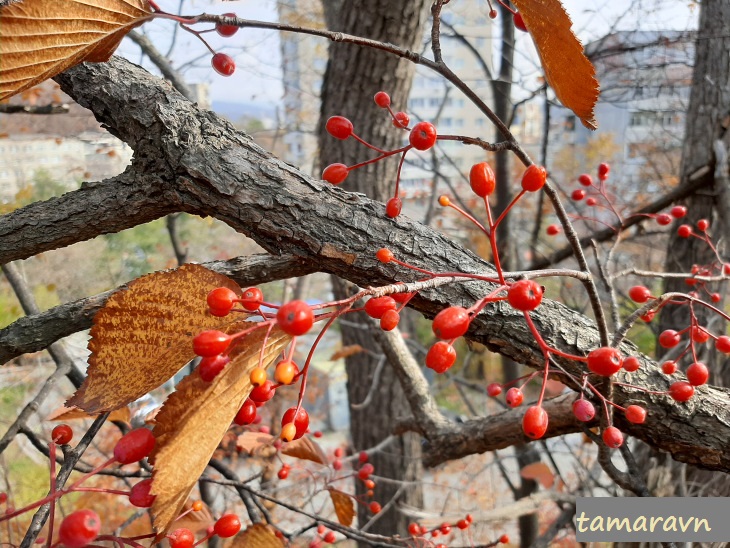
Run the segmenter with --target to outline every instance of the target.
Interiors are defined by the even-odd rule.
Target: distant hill
[[[231,102],[227,101],[212,101],[212,110],[225,117],[232,122],[237,122],[243,117],[247,117],[261,119],[276,119],[276,103]]]

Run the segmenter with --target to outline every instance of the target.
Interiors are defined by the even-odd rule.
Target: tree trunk
[[[332,115],[342,115],[352,120],[357,136],[384,149],[392,149],[401,146],[405,133],[394,128],[386,111],[376,106],[372,98],[380,89],[390,94],[394,110],[405,110],[414,70],[414,65],[372,50],[334,43],[330,47],[330,56],[322,89],[322,106],[320,122],[320,158],[322,167],[336,162],[352,165],[373,157],[376,153],[352,139],[340,142],[326,133],[324,123]],[[380,368],[379,378],[375,379],[379,361],[379,346],[372,333],[374,322],[364,314],[357,314],[341,324],[343,345],[358,344],[374,353],[365,352],[346,358],[349,404],[361,404],[372,393],[367,406],[350,408],[353,447],[357,451],[375,446],[390,435],[397,420],[410,413],[402,388],[389,362]],[[373,0],[363,10],[363,3],[352,0],[324,0],[328,26],[334,30],[394,43],[409,49],[416,49],[422,37],[428,2],[414,2],[407,0]],[[369,529],[373,533],[407,535],[408,518],[393,504],[385,507],[391,501],[422,507],[422,492],[419,482],[422,474],[420,437],[411,433],[398,438],[370,457],[376,475],[385,479],[376,483],[375,498],[385,509]],[[384,203],[392,194],[396,178],[397,158],[391,158],[351,172],[342,186],[348,190],[363,193]],[[366,505],[358,505],[358,518],[361,527],[372,517]],[[346,286],[339,279],[333,282],[337,299],[347,294]],[[366,490],[361,482],[356,481],[357,494],[364,495]]]

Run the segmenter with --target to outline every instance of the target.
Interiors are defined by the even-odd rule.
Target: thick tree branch
[[[202,111],[139,68],[115,58],[107,64],[82,64],[57,77],[63,89],[81,104],[91,108],[99,120],[135,149],[135,159],[148,169],[147,173],[162,172],[155,182],[175,173],[174,186],[160,183],[151,192],[142,177],[127,181],[123,191],[152,211],[150,193],[160,202],[153,205],[166,214],[175,209],[214,216],[247,235],[271,252],[292,254],[317,263],[320,269],[364,286],[417,278],[416,274],[395,265],[379,263],[373,256],[379,247],[388,246],[400,259],[435,272],[458,271],[484,274],[494,272],[490,265],[437,232],[405,218],[391,220],[384,215],[384,206],[312,179],[270,155],[213,113]],[[726,450],[726,440],[730,438],[730,413],[727,390],[701,386],[695,398],[686,404],[675,404],[665,395],[651,395],[618,385],[615,391],[616,403],[644,403],[651,410],[646,424],[639,426],[622,425],[627,431],[682,460],[717,469],[730,470],[730,456]],[[99,203],[92,231],[79,222],[80,235],[67,235],[68,230],[76,231],[70,219],[55,214],[58,209],[53,203],[40,203],[14,213],[13,226],[29,224],[25,216],[33,212],[37,224],[52,225],[49,218],[64,226],[35,245],[13,240],[13,256],[29,256],[38,252],[37,244],[46,249],[132,225],[141,216],[138,211],[119,210],[121,204],[113,199],[109,204]],[[490,306],[472,322],[468,336],[507,356],[534,367],[542,367],[542,355],[521,314],[502,302]],[[547,299],[532,316],[548,344],[581,356],[598,344],[598,334],[591,320]],[[411,304],[429,317],[448,304],[470,304],[490,290],[488,283],[468,282],[422,292]],[[670,381],[645,359],[642,370],[631,375],[631,382],[658,391],[667,390]],[[583,374],[582,364],[567,361],[560,364],[573,375]],[[0,236],[7,232],[8,220],[0,218]],[[635,351],[631,346],[623,346],[626,353]],[[119,220],[129,213],[134,219]]]

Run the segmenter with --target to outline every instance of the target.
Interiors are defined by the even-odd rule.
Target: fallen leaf
[[[94,419],[98,415],[92,415],[76,407],[66,407],[64,406],[51,413],[47,418],[48,421],[54,421],[58,422],[79,419]],[[131,410],[127,406],[111,412],[107,420],[110,421],[119,421],[129,424],[131,420]]]
[[[548,488],[552,487],[554,483],[555,477],[549,467],[544,462],[537,462],[525,466],[519,471],[522,478],[538,481],[543,487]]]
[[[283,541],[276,537],[275,533],[270,526],[260,523],[250,526],[244,531],[235,536],[228,548],[280,548],[284,546]]]
[[[598,99],[599,89],[594,67],[584,54],[582,45],[571,29],[572,21],[559,0],[513,0],[518,9],[535,44],[540,57],[547,81],[563,105],[573,111],[581,120],[584,126],[593,130],[597,129],[597,123],[594,118],[594,108]]]
[[[251,390],[250,371],[260,363],[261,347],[265,339],[267,329],[258,329],[245,337],[231,352],[231,362],[210,382],[204,382],[196,372],[186,377],[178,384],[175,392],[169,396],[157,416],[153,433],[156,439],[156,447],[148,459],[154,466],[151,492],[156,496],[151,511],[154,526],[158,535],[164,535],[173,524],[194,486]],[[274,328],[268,336],[262,358],[262,366],[266,367],[275,359],[292,338],[278,328]]]
[[[335,352],[330,358],[331,362],[342,358],[346,358],[364,351],[364,348],[359,345],[355,344],[346,346]]]
[[[291,457],[314,462],[320,464],[326,465],[328,461],[326,456],[319,444],[312,440],[308,435],[297,440],[294,440],[283,445],[280,451],[283,454]]]
[[[272,435],[259,432],[245,432],[238,436],[236,442],[237,448],[252,455],[257,451],[264,447],[267,447],[272,445],[274,438]]]
[[[334,489],[328,489],[339,523],[348,527],[352,524],[355,514],[354,504],[352,498],[345,493]]]
[[[203,330],[216,329],[226,332],[236,332],[245,323],[236,316],[220,318],[210,315],[207,310],[206,298],[209,291],[220,286],[228,287],[240,295],[240,288],[228,278],[198,265],[190,264],[171,271],[153,273],[131,282],[126,289],[115,292],[95,317],[88,346],[91,353],[85,382],[65,405],[78,407],[93,414],[109,411],[127,405],[165,382],[183,366],[195,357],[192,347],[192,339]]]
[[[16,94],[60,73],[69,68],[84,61],[99,62],[108,60],[125,35],[132,29],[150,18],[151,10],[147,0],[26,0],[1,7],[0,16],[0,99]]]

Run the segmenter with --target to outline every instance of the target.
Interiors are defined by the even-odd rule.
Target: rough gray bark
[[[352,165],[373,157],[377,154],[352,139],[337,141],[326,132],[324,124],[331,115],[344,115],[353,122],[357,136],[385,150],[401,147],[405,133],[393,127],[389,115],[374,104],[373,95],[381,89],[390,94],[395,110],[405,109],[415,68],[412,63],[393,57],[384,57],[376,50],[359,48],[349,44],[332,43],[330,47],[328,64],[323,84],[319,134],[320,142],[320,160],[322,167],[337,162]],[[373,353],[360,353],[346,358],[348,399],[351,404],[362,404],[371,392],[368,406],[351,406],[350,429],[355,452],[376,446],[389,437],[398,419],[409,413],[408,405],[391,363],[381,364],[378,350]],[[410,433],[396,438],[379,452],[371,453],[370,460],[378,476],[385,479],[377,482],[374,497],[384,508],[370,528],[373,533],[407,535],[408,517],[399,510],[399,502],[417,508],[423,505],[421,451],[419,436]],[[329,29],[396,44],[407,49],[416,49],[422,37],[429,2],[405,0],[378,0],[369,2],[365,11],[357,0],[324,1]],[[345,190],[362,193],[384,203],[393,193],[399,156],[352,171],[342,185]],[[343,345],[357,344],[367,349],[378,349],[374,323],[365,313],[358,313],[341,326]],[[366,505],[358,505],[358,520],[361,527],[372,517]],[[334,281],[335,298],[342,298],[348,295],[346,285]],[[356,480],[356,491],[362,496],[367,490]],[[370,392],[379,367],[378,385]]]
[[[373,256],[385,244],[404,260],[435,271],[492,272],[491,266],[437,232],[403,217],[395,221],[385,218],[383,205],[314,180],[268,154],[215,114],[200,110],[145,71],[117,57],[106,64],[80,64],[57,78],[66,92],[93,110],[97,117],[136,149],[136,161],[146,165],[160,183],[158,194],[130,193],[140,207],[158,211],[160,217],[175,209],[219,218],[273,252],[294,254],[325,272],[334,273],[355,283],[366,286],[414,279],[414,274],[394,265],[381,265]],[[650,395],[617,385],[613,394],[619,405],[630,400],[651,410],[644,425],[618,424],[628,433],[672,454],[675,459],[717,470],[730,471],[727,441],[730,437],[730,390],[708,386],[702,387],[688,404],[676,404],[665,395]],[[85,230],[84,221],[106,213],[99,210],[89,217],[81,207],[76,210],[82,219],[57,214],[58,210],[85,199],[86,191],[109,198],[106,207],[116,207],[114,182],[102,183],[70,193],[58,199],[26,207],[0,219],[0,240],[14,228],[37,238],[33,241],[14,237],[12,245],[0,245],[0,262],[34,255],[38,244],[49,250],[104,233],[109,228],[98,223]],[[542,367],[542,355],[520,315],[504,303],[490,307],[473,321],[467,337],[534,367]],[[582,354],[595,347],[599,337],[591,320],[547,298],[533,316],[546,341],[563,351]],[[439,452],[430,462],[493,449],[499,444],[523,439],[518,423],[503,431],[497,441],[480,437],[494,421],[488,417],[462,426],[452,425],[422,433]],[[489,284],[470,282],[448,285],[425,292],[412,302],[414,308],[431,317],[447,304],[469,304],[486,293]],[[650,360],[644,358],[641,371],[631,374],[631,382],[652,390],[666,390],[670,382]],[[54,217],[57,229],[41,235],[19,220],[31,211],[37,224]],[[566,361],[561,364],[574,375],[583,372],[582,364]],[[465,437],[469,428],[477,437]],[[624,345],[625,352],[633,352],[631,345]],[[407,397],[412,387],[405,385]]]

